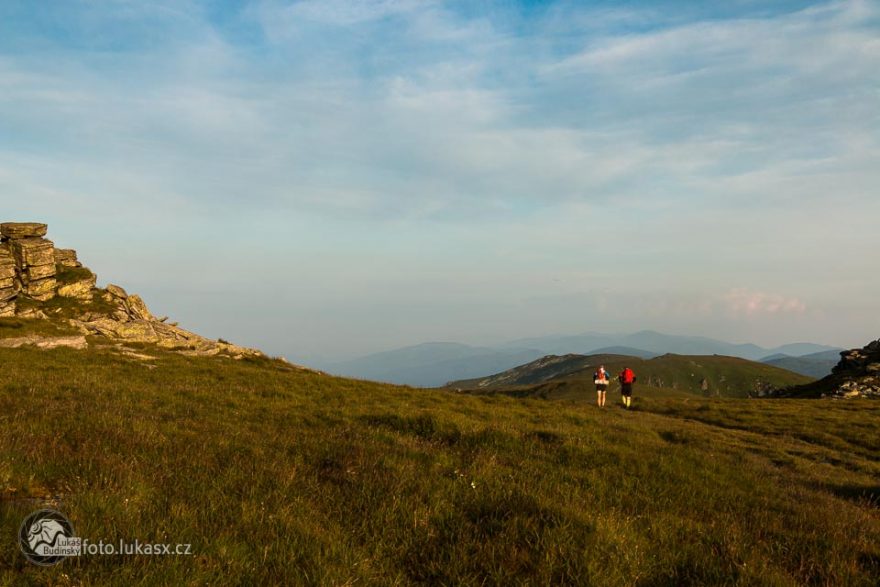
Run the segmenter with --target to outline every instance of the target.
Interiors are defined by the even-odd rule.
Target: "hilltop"
[[[210,340],[180,327],[167,318],[154,316],[139,295],[127,293],[121,286],[110,284],[103,288],[97,287],[97,276],[79,260],[75,250],[56,248],[54,243],[46,238],[48,226],[40,223],[2,223],[0,227],[0,347],[13,348],[29,346],[45,349],[64,347],[83,349],[91,347],[107,348],[131,358],[148,361],[155,357],[144,349],[164,349],[190,355],[205,356],[218,355],[235,359],[263,356],[260,351],[238,346],[222,340]]]
[[[815,378],[822,378],[830,374],[833,368],[839,360],[840,354],[840,350],[831,350],[800,356],[793,356],[782,354],[778,354],[762,359],[761,362]]]
[[[639,379],[641,394],[668,395],[692,394],[707,397],[760,397],[771,394],[773,390],[811,382],[811,378],[768,365],[734,357],[714,356],[685,356],[668,354],[650,359],[617,355],[573,355],[549,356],[490,377],[452,382],[448,387],[482,392],[505,393],[521,396],[564,398],[584,397],[593,390],[593,375],[598,366],[604,364],[611,374],[619,373],[626,365],[634,369]],[[616,383],[612,383],[612,390],[616,389]]]

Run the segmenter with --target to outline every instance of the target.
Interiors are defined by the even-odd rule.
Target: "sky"
[[[770,346],[804,340],[847,347],[861,346],[880,335],[880,1],[570,2],[390,0],[138,1],[129,0],[36,2],[5,0],[0,5],[0,220],[46,222],[57,246],[75,248],[102,283],[115,282],[143,296],[152,310],[206,336],[221,337],[301,362],[333,360],[432,340],[488,344],[529,336],[652,329]]]

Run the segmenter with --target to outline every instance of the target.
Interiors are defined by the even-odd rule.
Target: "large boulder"
[[[25,284],[50,277],[54,277],[56,274],[56,266],[53,264],[49,265],[29,266],[22,271],[22,282]]]
[[[23,286],[23,291],[25,295],[35,300],[42,301],[47,301],[55,297],[57,282],[53,276],[48,278],[29,282]]]
[[[143,300],[139,295],[134,294],[127,297],[124,302],[127,311],[130,317],[136,320],[156,321],[155,317],[151,314]]]
[[[19,240],[13,240],[9,242],[10,248],[20,271],[31,266],[55,265],[54,248],[54,244],[49,240],[41,238],[27,238]]]
[[[16,304],[14,300],[4,302],[0,302],[0,318],[14,317],[16,312]]]
[[[5,243],[0,246],[0,317],[8,317],[15,314],[16,306],[15,300],[18,292],[18,283],[15,262],[11,252]]]
[[[108,284],[105,289],[107,293],[108,293],[113,297],[124,300],[128,297],[127,292],[121,287],[117,285],[113,284]]]
[[[59,249],[57,248],[54,250],[55,264],[65,267],[70,267],[75,268],[82,267],[82,263],[78,262],[76,250],[70,249]]]
[[[72,298],[84,300],[92,299],[94,289],[96,284],[97,276],[93,274],[88,277],[74,282],[61,285],[57,287],[57,294],[62,297]]]
[[[0,223],[0,234],[5,239],[19,239],[31,237],[42,237],[46,235],[48,228],[46,224],[38,223],[11,223]]]
[[[14,278],[16,274],[16,266],[15,259],[8,245],[2,244],[0,247],[0,279]]]

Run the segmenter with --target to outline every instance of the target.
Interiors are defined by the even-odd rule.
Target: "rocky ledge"
[[[56,249],[53,242],[45,238],[49,228],[44,223],[2,223],[0,227],[0,318],[16,318],[30,320],[45,320],[80,333],[75,336],[44,337],[37,336],[0,339],[0,347],[13,347],[31,345],[41,348],[69,347],[83,349],[92,341],[107,339],[114,343],[144,343],[190,355],[203,356],[221,355],[236,358],[263,356],[260,351],[206,338],[181,328],[165,319],[153,316],[140,296],[127,293],[122,287],[110,284],[103,288],[97,288],[97,276],[79,262],[75,249]]]
[[[827,397],[848,399],[861,398],[871,398],[880,399],[880,340],[876,340],[862,348],[845,351],[841,353],[841,360],[833,369],[831,375],[813,383],[784,390],[781,395],[791,397]]]

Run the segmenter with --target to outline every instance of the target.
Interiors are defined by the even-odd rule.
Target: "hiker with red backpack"
[[[597,405],[600,407],[605,407],[606,391],[610,382],[608,374],[603,365],[600,365],[598,371],[594,373],[594,382],[596,386],[597,396]]]
[[[626,367],[620,374],[618,378],[621,385],[621,393],[624,406],[628,409],[632,406],[632,394],[633,386],[637,379],[632,369]]]

